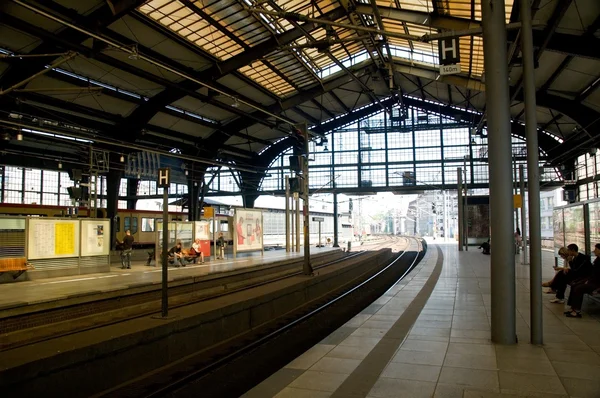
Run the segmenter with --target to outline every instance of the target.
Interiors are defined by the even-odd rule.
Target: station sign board
[[[323,222],[325,221],[324,217],[312,217],[312,221],[317,222]]]
[[[443,38],[438,41],[439,58],[440,68],[440,75],[446,75],[457,74],[461,72],[460,63],[460,45],[458,36],[453,38]]]

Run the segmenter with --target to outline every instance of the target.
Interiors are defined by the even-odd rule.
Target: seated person
[[[174,263],[176,267],[183,266],[185,267],[185,264],[183,263],[184,253],[182,250],[181,243],[179,240],[174,247],[173,247],[168,251],[169,261],[170,262]]]
[[[572,308],[570,310],[565,312],[566,317],[581,318],[581,309],[583,301],[583,296],[586,294],[592,294],[595,290],[600,288],[600,244],[595,244],[594,253],[596,256],[590,273],[588,276],[574,280],[571,284],[571,290],[567,304]]]
[[[491,246],[490,245],[490,239],[488,239],[488,241],[481,244],[480,249],[483,249],[482,255],[483,254],[489,255],[490,253]]]
[[[566,266],[557,273],[551,282],[549,287],[556,292],[556,297],[549,302],[563,304],[564,302],[564,296],[567,285],[580,279],[588,277],[590,275],[592,267],[589,256],[578,252],[579,248],[576,244],[571,244],[567,246],[567,257],[560,255],[566,260]],[[561,252],[559,249],[559,256]]]
[[[200,244],[200,239],[196,239],[192,244],[192,246],[188,252],[186,259],[186,261],[197,263],[197,258],[199,257],[201,258],[201,262],[203,265],[204,261],[204,255],[201,251]]]

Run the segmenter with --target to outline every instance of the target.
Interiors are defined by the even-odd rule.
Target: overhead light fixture
[[[62,163],[60,160],[58,163],[58,169],[62,169]]]
[[[189,174],[188,170],[185,170],[185,175],[188,176]]]
[[[120,162],[123,163],[124,163],[125,159],[123,155],[121,155],[120,158]]]
[[[132,46],[131,51],[132,51],[128,58],[132,60],[138,60],[139,58],[139,53],[137,43],[133,45]]]
[[[197,187],[198,183],[197,185],[197,182],[194,182],[194,186]]]
[[[16,137],[17,141],[22,141],[23,139],[22,131],[19,128],[19,130]]]
[[[239,103],[237,98],[234,97],[234,102],[231,106],[235,108],[238,108],[239,107]]]

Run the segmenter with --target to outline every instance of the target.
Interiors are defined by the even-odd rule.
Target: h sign
[[[169,168],[160,168],[158,174],[158,187],[163,188],[169,188],[170,184],[170,172]]]
[[[459,38],[451,38],[441,39],[438,41],[440,65],[447,65],[458,64],[460,61],[460,57]]]

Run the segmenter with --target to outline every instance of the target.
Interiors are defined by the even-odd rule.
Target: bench
[[[28,270],[34,268],[28,264],[25,257],[20,257],[18,258],[4,258],[0,259],[0,275],[6,272],[14,273],[13,275],[13,279],[16,279]]]

